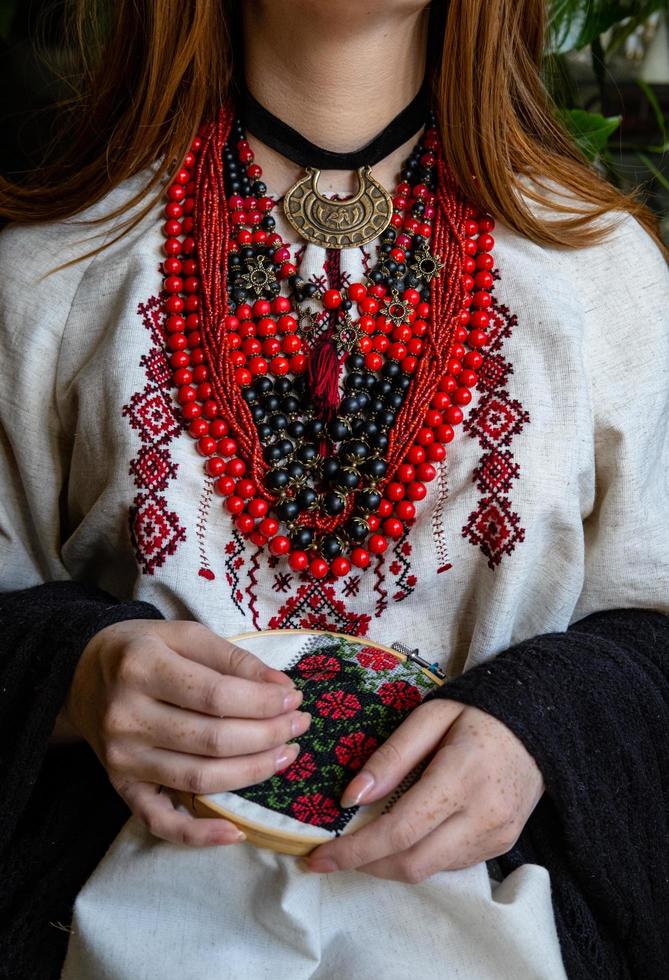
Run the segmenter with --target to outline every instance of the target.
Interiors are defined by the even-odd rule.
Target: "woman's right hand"
[[[234,790],[263,781],[291,763],[299,753],[298,745],[285,743],[307,731],[311,716],[297,710],[303,697],[285,674],[265,666],[259,659],[195,622],[129,620],[103,628],[87,644],[77,667],[63,713],[65,721],[92,746],[118,793],[155,836],[177,843],[201,846],[237,843],[245,837],[225,819],[199,819],[176,809],[162,787],[198,794]]]

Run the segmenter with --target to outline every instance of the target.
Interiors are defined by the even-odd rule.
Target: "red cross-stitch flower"
[[[304,657],[296,666],[302,676],[306,679],[322,681],[334,679],[341,669],[341,665],[336,658],[325,655],[312,655]]]
[[[340,809],[335,801],[318,792],[310,795],[303,795],[294,800],[291,806],[294,816],[300,821],[318,826],[328,825],[336,821],[340,814]]]
[[[421,701],[421,695],[419,690],[412,685],[404,681],[386,682],[379,688],[377,693],[384,704],[399,710],[409,710],[417,706]]]
[[[354,770],[359,770],[371,756],[378,746],[378,741],[372,736],[368,735],[364,732],[358,731],[341,737],[335,748],[335,755],[340,763]]]
[[[316,763],[312,754],[308,752],[303,752],[293,763],[276,773],[293,782],[305,780],[311,777],[316,770]]]
[[[398,664],[398,659],[388,652],[371,647],[365,647],[361,649],[356,658],[361,666],[369,668],[375,671],[382,671],[396,668]]]
[[[316,708],[322,716],[336,718],[351,718],[361,709],[361,705],[357,697],[353,694],[340,689],[335,691],[328,692],[321,697],[316,704]]]

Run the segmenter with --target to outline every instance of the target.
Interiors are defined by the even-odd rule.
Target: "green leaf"
[[[572,109],[568,110],[561,110],[557,113],[583,152],[589,160],[593,161],[603,153],[608,145],[610,138],[620,125],[622,120],[621,116],[606,117],[597,113],[593,113],[580,109]]]
[[[554,53],[562,53],[583,47],[590,43],[597,37],[626,18],[633,18],[643,20],[655,11],[666,9],[667,0],[550,0],[549,8],[550,50]]]

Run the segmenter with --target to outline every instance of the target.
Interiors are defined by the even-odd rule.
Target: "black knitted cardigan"
[[[551,875],[555,916],[565,967],[570,980],[667,980],[669,968],[669,617],[651,611],[632,609],[597,613],[573,625],[566,633],[547,634],[527,640],[446,684],[439,694],[485,710],[505,723],[523,742],[542,770],[547,791],[530,819],[517,845],[497,863],[505,875],[527,861],[545,866]],[[107,624],[131,618],[162,619],[157,608],[142,602],[120,602],[99,590],[69,582],[48,584],[0,596],[0,979],[5,980],[57,980],[64,959],[74,898],[129,815],[90,749],[84,744],[49,747],[49,738],[82,650],[90,638]]]

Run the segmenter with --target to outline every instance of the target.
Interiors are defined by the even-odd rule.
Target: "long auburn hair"
[[[0,177],[0,215],[10,221],[29,223],[75,216],[103,198],[114,186],[147,168],[147,181],[129,203],[91,224],[135,210],[132,219],[120,222],[117,241],[152,208],[163,187],[164,178],[181,161],[202,121],[214,117],[233,94],[241,72],[238,13],[234,0],[78,0],[67,0],[69,45],[76,64],[74,95],[60,106],[68,139],[53,161],[45,163],[19,184]],[[470,200],[533,242],[550,246],[580,247],[595,243],[606,233],[606,224],[595,220],[619,209],[634,215],[659,243],[656,219],[635,195],[625,195],[601,178],[587,162],[558,119],[541,77],[547,31],[546,0],[433,0],[432,50],[429,67],[447,158],[458,183]],[[519,174],[534,179],[523,183],[524,194],[552,212],[548,219],[519,195]],[[578,204],[557,203],[549,185],[559,184]]]

